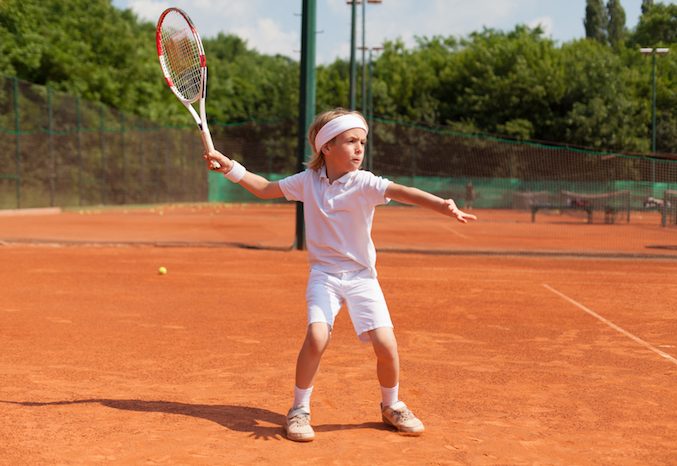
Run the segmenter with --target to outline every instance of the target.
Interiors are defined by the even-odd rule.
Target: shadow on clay
[[[129,411],[174,414],[205,419],[218,424],[230,430],[241,432],[248,432],[252,438],[267,440],[279,440],[285,437],[283,427],[285,420],[285,416],[265,409],[245,406],[190,404],[176,402],[162,401],[95,399],[84,399],[82,400],[42,402],[24,402],[0,400],[0,403],[11,404],[30,407],[38,407],[61,406],[97,403],[109,408]],[[340,430],[361,429],[390,430],[385,425],[379,422],[367,422],[358,424],[335,424],[313,425],[315,432],[327,432]],[[261,424],[274,424],[269,426]]]

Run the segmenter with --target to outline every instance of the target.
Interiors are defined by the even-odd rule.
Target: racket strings
[[[164,54],[164,63],[167,71],[178,93],[186,100],[193,101],[201,94],[202,86],[202,76],[200,60],[201,51],[197,40],[191,29],[182,16],[176,14],[165,18],[161,30],[161,41]]]

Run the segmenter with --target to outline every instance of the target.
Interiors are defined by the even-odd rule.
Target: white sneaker
[[[385,408],[381,405],[382,416],[383,422],[396,428],[399,433],[403,435],[414,436],[418,436],[422,434],[425,429],[423,424],[408,408],[404,402],[399,401],[394,404]]]
[[[290,440],[300,442],[308,442],[314,440],[315,434],[310,424],[310,414],[303,406],[290,409],[287,415],[285,429],[287,437]]]

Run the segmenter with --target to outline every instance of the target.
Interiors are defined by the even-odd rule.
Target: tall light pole
[[[355,43],[356,41],[356,1],[347,1],[347,3],[351,4],[351,38],[350,61],[350,72],[349,95],[349,110],[355,110],[356,91],[355,87],[356,81],[355,77],[356,73]]]
[[[373,67],[373,61],[372,56],[373,52],[378,52],[383,50],[383,46],[377,46],[373,47],[360,47],[363,53],[367,50],[369,51],[368,68],[368,80],[362,82],[368,82],[368,91],[363,90],[363,96],[367,95],[367,100],[363,100],[363,110],[365,118],[367,119],[369,128],[371,129],[373,125],[373,96],[372,89]],[[372,171],[373,169],[373,132],[372,135],[367,138],[366,159],[366,166],[367,170]]]
[[[349,92],[350,102],[350,110],[356,110],[356,60],[355,56],[356,52],[356,4],[362,4],[362,65],[363,69],[362,94],[362,111],[366,113],[366,74],[367,72],[364,47],[365,49],[366,20],[366,3],[373,4],[380,4],[383,0],[346,0],[346,3],[351,5],[351,42],[350,65],[350,88]]]
[[[316,0],[302,0],[302,9],[301,54],[299,113],[297,159],[297,171],[302,171],[307,157],[311,152],[306,136],[309,127],[314,119],[316,107],[316,76],[315,72],[316,52],[315,36],[316,32]],[[295,248],[301,250],[305,249],[305,232],[303,206],[302,202],[296,202]]]
[[[640,53],[644,55],[652,55],[652,102],[651,106],[652,110],[652,129],[651,150],[654,155],[656,152],[656,60],[658,55],[665,55],[669,53],[669,48],[640,48]],[[655,162],[652,158],[651,171],[652,183],[655,183]]]
[[[640,48],[640,52],[644,55],[652,55],[652,128],[652,152],[656,153],[656,58],[660,55],[667,55],[669,52],[669,48]]]

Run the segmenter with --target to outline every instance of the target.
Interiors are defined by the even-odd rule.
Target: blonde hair
[[[325,163],[321,148],[319,151],[315,148],[315,140],[317,135],[321,128],[332,120],[343,115],[353,114],[358,116],[367,123],[361,113],[356,111],[352,111],[339,107],[332,110],[326,111],[318,115],[310,126],[308,133],[308,140],[312,149],[313,154],[310,160],[306,162],[306,166],[311,169],[316,170],[320,169]],[[328,142],[328,143],[332,143],[335,138]]]

